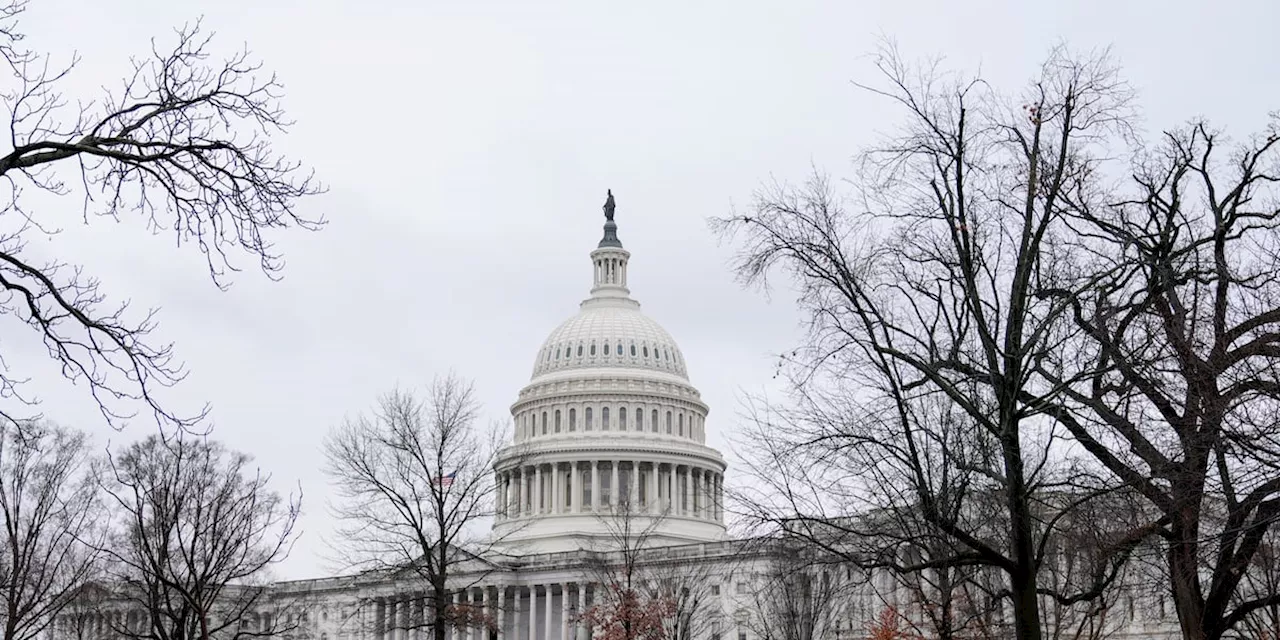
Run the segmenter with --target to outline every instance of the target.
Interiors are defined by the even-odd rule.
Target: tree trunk
[[[1031,525],[1032,519],[1027,498],[1017,421],[1010,414],[1001,420],[1003,426],[1001,440],[1008,491],[1007,498],[1010,517],[1012,557],[1014,565],[1009,575],[1014,616],[1015,637],[1019,640],[1041,640],[1034,533]],[[1013,409],[1004,409],[1008,414],[1012,413]]]

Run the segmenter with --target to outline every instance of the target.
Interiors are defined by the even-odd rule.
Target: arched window
[[[678,417],[678,430],[677,435],[684,436],[684,419],[685,417],[683,413],[680,413]]]
[[[541,433],[546,436],[548,429],[548,414],[545,410],[542,414],[542,426]]]
[[[643,408],[637,408],[635,413],[635,417],[636,425],[635,424],[636,431],[643,431],[644,427],[643,422]]]
[[[577,348],[577,356],[582,358],[583,354],[583,345],[579,344]]]
[[[585,410],[585,414],[584,418],[585,422],[585,431],[590,431],[594,428],[593,421],[593,411],[591,407],[587,407]]]
[[[637,354],[637,350],[635,345],[631,343],[630,348],[630,355],[634,358]]]
[[[643,357],[648,359],[649,355],[649,350],[647,346],[644,346],[642,349]]]
[[[555,416],[554,433],[561,433],[561,412],[558,408],[555,412]]]
[[[657,433],[659,429],[659,413],[657,409],[654,409],[651,414],[651,432]]]
[[[554,357],[557,361],[560,357],[560,348],[557,346],[554,350]]]
[[[623,407],[619,409],[619,431],[626,431],[627,427],[627,409]]]
[[[568,431],[572,432],[576,431],[576,408],[570,408],[568,414]]]
[[[590,345],[589,352],[591,356],[592,356],[596,355],[596,346],[594,342]]]
[[[601,430],[606,431],[610,429],[610,421],[609,408],[607,407],[603,407],[601,415]]]
[[[616,346],[616,355],[620,355],[619,356],[623,355],[623,345],[619,342]]]
[[[672,412],[668,411],[666,414],[666,434],[670,435],[672,432]]]

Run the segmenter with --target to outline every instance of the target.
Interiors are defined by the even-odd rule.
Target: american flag
[[[455,478],[456,472],[440,476],[434,479],[434,483],[445,487],[450,486],[453,482]]]

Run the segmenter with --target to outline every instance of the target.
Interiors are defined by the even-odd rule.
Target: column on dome
[[[534,499],[532,507],[532,513],[539,514],[543,512],[543,482],[542,465],[538,463],[535,467],[535,478],[534,482],[535,486]]]
[[[516,517],[523,515],[523,500],[524,496],[523,489],[524,477],[521,468],[515,468],[508,473],[512,476],[512,483],[514,491],[513,500],[513,515]]]
[[[551,470],[551,498],[548,511],[552,513],[557,514],[561,512],[561,499],[563,494],[561,487],[561,479],[558,462],[554,462],[550,464]]]
[[[590,463],[592,476],[591,480],[592,498],[591,510],[594,512],[599,512],[601,489],[600,491],[599,472],[599,460],[592,460]]]
[[[504,489],[504,478],[505,474],[501,472],[495,472],[495,492],[494,499],[495,517],[499,519],[503,518],[505,514]]]
[[[611,477],[609,506],[612,511],[616,512],[620,504],[619,477],[620,460],[614,459],[611,463]]]
[[[631,506],[628,512],[637,513],[640,511],[640,496],[639,489],[640,483],[639,479],[640,473],[640,463],[636,461],[631,462],[630,494],[628,498]]]
[[[658,461],[649,462],[649,476],[645,484],[649,486],[645,490],[645,508],[649,513],[658,513]]]
[[[581,495],[581,487],[579,465],[577,461],[569,462],[569,502],[567,510],[570,513],[580,512],[582,502]]]
[[[682,503],[682,514],[688,516],[692,516],[694,512],[693,487],[694,468],[690,466],[685,467]]]

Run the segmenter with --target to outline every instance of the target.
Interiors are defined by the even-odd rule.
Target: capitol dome
[[[630,254],[618,239],[611,194],[605,208],[604,237],[590,254],[593,276],[590,296],[580,304],[579,311],[553,330],[536,354],[531,379],[510,408],[514,423],[513,441],[502,449],[494,466],[498,476],[498,507],[492,534],[494,542],[517,553],[559,552],[596,547],[611,540],[619,518],[643,518],[653,544],[675,544],[719,540],[725,536],[722,504],[724,461],[719,452],[705,445],[708,408],[689,379],[684,357],[670,333],[643,313],[626,285]]]
[[[557,372],[578,370],[596,367],[642,369],[671,375],[688,380],[683,357],[674,340],[664,328],[639,310],[639,305],[629,300],[591,298],[584,302],[581,311],[564,322],[551,333],[538,353],[533,372],[533,379]]]

